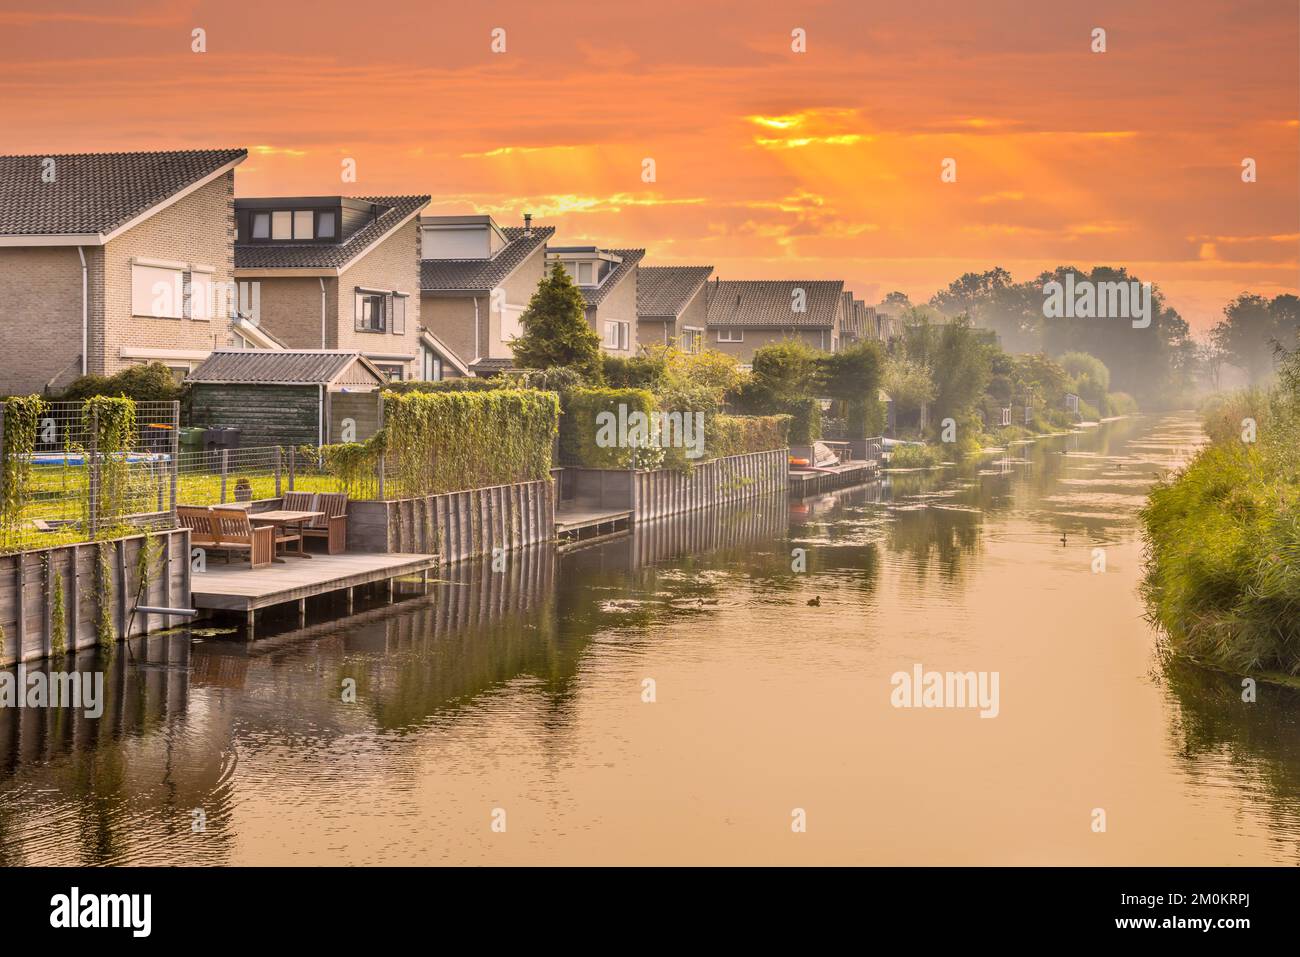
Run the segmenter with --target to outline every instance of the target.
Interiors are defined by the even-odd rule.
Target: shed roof
[[[333,391],[374,391],[386,383],[386,378],[368,359],[356,352],[337,350],[228,349],[215,351],[190,374],[187,381],[196,384],[263,385],[293,386],[322,385]]]

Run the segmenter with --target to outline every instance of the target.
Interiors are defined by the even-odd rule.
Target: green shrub
[[[608,387],[618,389],[636,388],[657,391],[663,383],[666,370],[666,364],[662,355],[643,355],[628,357],[621,357],[606,353],[602,355],[602,366],[605,383]]]
[[[706,446],[711,457],[722,457],[789,448],[790,415],[762,416],[735,416],[719,414],[713,420],[711,429],[706,435]]]
[[[183,389],[176,381],[170,370],[159,362],[129,367],[111,376],[87,375],[75,379],[59,397],[64,401],[81,401],[95,396],[126,397],[137,402],[156,401],[173,401],[181,398]]]
[[[1136,401],[1129,393],[1119,392],[1112,392],[1107,395],[1109,410],[1108,414],[1114,416],[1124,416],[1133,415],[1138,412],[1138,406]]]
[[[788,401],[787,406],[787,413],[790,417],[789,438],[791,445],[811,445],[821,437],[821,411],[820,402],[814,398],[802,398]]]
[[[560,426],[560,459],[562,464],[595,468],[622,468],[626,466],[629,450],[615,446],[603,447],[597,444],[599,428],[596,418],[603,412],[609,412],[618,417],[620,405],[625,407],[627,416],[639,411],[648,415],[657,408],[655,397],[645,389],[613,388],[598,387],[571,389],[561,395],[562,416]]]
[[[937,445],[901,445],[893,448],[890,455],[889,468],[928,468],[943,464],[945,455]]]

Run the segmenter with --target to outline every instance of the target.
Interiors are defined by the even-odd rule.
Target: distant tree
[[[1294,348],[1300,321],[1300,302],[1295,295],[1279,295],[1271,301],[1259,295],[1242,293],[1224,308],[1224,318],[1211,330],[1211,341],[1220,351],[1224,360],[1246,371],[1252,382],[1260,382],[1272,375],[1279,350]]]
[[[884,296],[879,306],[879,310],[891,315],[896,315],[906,310],[911,309],[913,305],[907,295],[900,291],[892,291]]]
[[[1073,391],[1087,402],[1099,407],[1103,406],[1110,384],[1110,374],[1108,368],[1097,357],[1081,352],[1071,352],[1060,357],[1059,362],[1061,367],[1070,378]]]
[[[1038,348],[1041,341],[1042,297],[1026,284],[1015,284],[1010,273],[1000,266],[981,273],[966,273],[930,298],[930,305],[949,317],[967,315],[977,327],[992,330],[998,337],[1004,349],[1015,352]]]
[[[988,336],[981,336],[965,317],[960,317],[942,327],[931,364],[932,375],[936,386],[935,409],[939,418],[952,417],[959,421],[969,417],[988,384],[992,373],[992,356],[997,348]]]
[[[602,381],[602,361],[599,337],[586,321],[584,296],[560,264],[556,263],[550,274],[541,281],[520,319],[524,334],[511,342],[516,364],[527,369],[572,368],[590,382]]]

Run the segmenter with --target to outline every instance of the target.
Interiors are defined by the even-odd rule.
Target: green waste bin
[[[180,429],[179,441],[180,451],[184,453],[201,452],[204,448],[204,436],[207,429],[200,427],[184,427]]]

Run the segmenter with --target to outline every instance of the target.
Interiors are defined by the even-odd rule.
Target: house
[[[748,364],[759,347],[789,339],[796,339],[818,350],[835,351],[839,349],[846,305],[842,281],[714,280],[706,284],[708,345]]]
[[[134,364],[158,360],[182,376],[213,349],[234,342],[231,324],[234,169],[248,156],[243,148],[177,151],[0,156],[0,300],[5,306],[0,326],[5,347],[0,357],[0,394],[58,391],[82,373],[112,374]]]
[[[531,214],[524,214],[522,227],[500,227],[491,216],[422,216],[420,224],[422,234],[420,276],[423,330],[422,341],[430,365],[424,378],[432,379],[494,373],[512,367],[513,357],[510,341],[522,333],[519,318],[545,275],[547,242],[555,232],[553,227],[533,227]]]
[[[546,255],[548,264],[559,263],[583,293],[586,304],[586,319],[601,338],[602,352],[630,358],[637,350],[639,264],[645,253],[645,249],[603,249],[593,246],[549,248]]]
[[[367,440],[379,429],[380,391],[388,378],[372,362],[353,350],[296,350],[238,349],[215,351],[190,374],[192,425],[239,429],[242,448],[278,446],[287,447]]]
[[[234,252],[240,319],[235,331],[251,346],[357,351],[391,380],[422,378],[425,371],[420,335],[420,232],[417,217],[430,201],[430,196],[361,197],[325,196],[245,198],[234,201],[237,225]]]
[[[642,346],[653,344],[676,345],[688,352],[697,352],[704,347],[706,319],[705,287],[712,273],[712,266],[641,266],[638,271],[637,288],[637,339]]]

